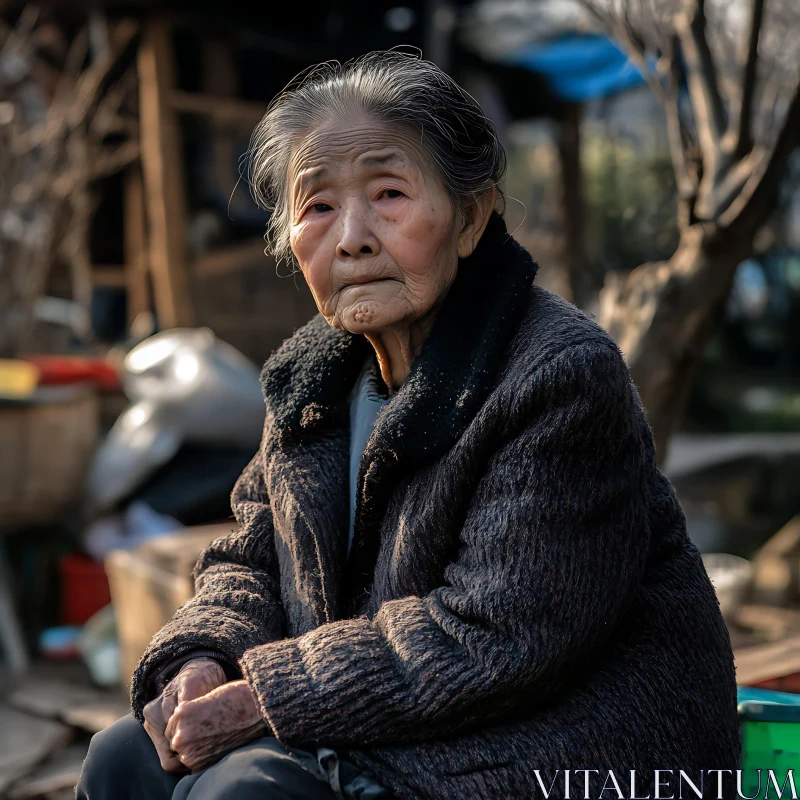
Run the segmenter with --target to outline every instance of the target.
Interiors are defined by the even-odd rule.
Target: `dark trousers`
[[[283,745],[274,738],[266,737],[233,751],[209,769],[188,775],[167,773],[161,767],[155,749],[145,731],[133,716],[127,716],[93,737],[77,788],[77,800],[223,800],[230,797],[239,800],[332,800],[335,796],[329,785],[318,779],[289,756]]]

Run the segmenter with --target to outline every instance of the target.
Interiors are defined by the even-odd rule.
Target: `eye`
[[[325,203],[316,203],[311,206],[314,212],[318,213],[322,213],[333,210],[331,206]]]
[[[399,198],[404,196],[404,193],[399,190],[395,189],[388,189],[383,192],[383,196],[387,197],[389,199],[394,199]]]

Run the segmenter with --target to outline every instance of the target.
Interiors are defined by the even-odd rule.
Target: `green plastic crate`
[[[758,769],[762,770],[761,792],[756,797],[765,797],[769,786],[769,797],[776,797],[775,786],[768,783],[768,770],[773,770],[780,786],[790,769],[794,771],[795,786],[800,790],[800,695],[787,694],[763,690],[740,687],[738,691],[738,708],[742,726],[742,754],[740,767],[742,771],[742,793],[748,797],[755,797],[759,787]]]

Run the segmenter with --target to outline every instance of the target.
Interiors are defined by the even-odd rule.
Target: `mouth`
[[[371,283],[383,282],[393,280],[392,278],[380,277],[365,275],[360,275],[349,279],[343,288],[346,288],[354,286],[359,286]]]

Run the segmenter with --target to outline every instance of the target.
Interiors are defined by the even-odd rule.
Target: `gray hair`
[[[492,122],[485,115],[476,100],[435,64],[413,54],[393,50],[372,52],[342,64],[336,61],[319,64],[295,77],[270,104],[265,115],[253,132],[248,157],[248,180],[255,201],[270,213],[266,237],[268,248],[279,261],[294,263],[289,241],[290,213],[288,199],[290,158],[298,141],[322,122],[359,111],[386,122],[407,126],[418,131],[421,146],[438,168],[442,182],[458,209],[463,198],[479,196],[499,184],[505,170],[506,158]]]

